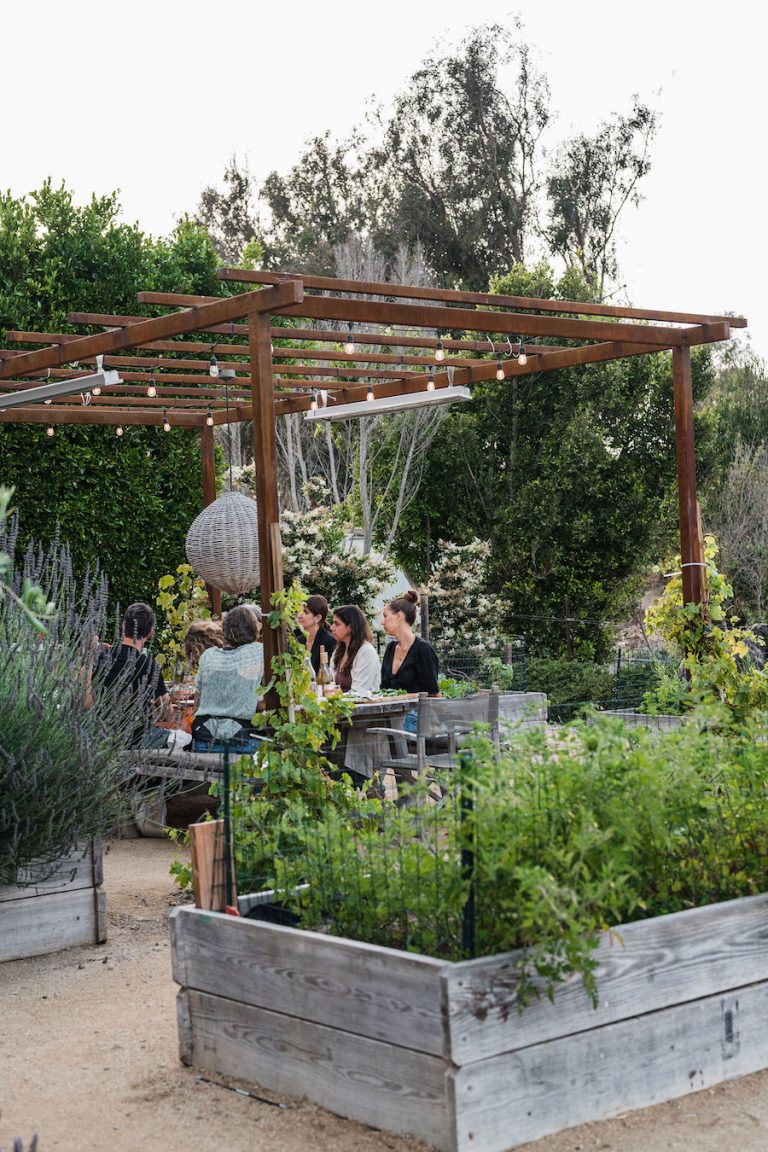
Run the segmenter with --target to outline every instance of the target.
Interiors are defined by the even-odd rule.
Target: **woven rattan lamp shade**
[[[258,587],[260,579],[257,508],[253,500],[238,492],[226,492],[197,515],[187,534],[185,547],[188,561],[209,585],[231,594],[241,594]]]

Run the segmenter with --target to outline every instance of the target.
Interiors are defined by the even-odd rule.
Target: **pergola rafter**
[[[364,401],[370,384],[381,398],[458,385],[468,386],[495,379],[501,369],[504,379],[671,350],[672,358],[684,595],[687,602],[703,599],[703,554],[697,507],[690,362],[690,347],[728,339],[731,329],[746,326],[744,318],[508,296],[223,268],[218,277],[245,290],[225,298],[139,292],[137,303],[165,311],[153,317],[72,312],[68,324],[103,329],[90,334],[11,331],[6,343],[28,346],[0,349],[0,393],[21,391],[49,378],[76,380],[102,356],[104,368],[117,368],[123,381],[96,397],[74,395],[0,411],[0,422],[160,426],[166,413],[172,425],[200,429],[204,503],[215,500],[213,424],[253,420],[261,559],[261,588],[264,601],[281,584],[275,417],[309,410],[313,390],[328,392],[328,403]],[[216,355],[220,376],[209,376],[211,352]],[[342,350],[352,325],[354,352]],[[521,338],[525,343],[526,363],[517,362]],[[436,357],[436,340],[443,342],[444,359]],[[146,396],[150,379],[157,395]]]

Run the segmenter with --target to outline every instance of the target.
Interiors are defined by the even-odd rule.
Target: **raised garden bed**
[[[101,887],[103,881],[101,841],[96,841],[80,847],[58,862],[53,873],[45,881],[28,884],[20,876],[21,884],[0,887],[0,962],[46,954],[79,944],[102,943],[107,940],[106,896]]]
[[[515,995],[516,953],[457,963],[187,907],[175,908],[171,918],[174,978],[179,985],[178,1018],[181,1060],[198,1068],[243,1078],[268,1089],[310,1099],[335,1112],[373,1126],[408,1133],[449,1152],[500,1152],[559,1130],[677,1097],[768,1066],[768,1034],[763,1024],[768,1001],[768,894],[628,924],[604,940],[597,952],[599,1005],[595,1010],[576,976],[557,990],[554,1003],[536,1000],[519,1013]]]

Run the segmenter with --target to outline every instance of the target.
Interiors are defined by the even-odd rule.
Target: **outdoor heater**
[[[327,420],[331,421],[391,413],[441,404],[467,401],[472,399],[470,390],[462,386],[448,386],[429,391],[382,397],[358,402],[311,409],[305,412],[304,419],[314,421]]]

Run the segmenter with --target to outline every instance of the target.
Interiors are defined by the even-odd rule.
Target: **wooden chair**
[[[495,689],[490,692],[458,699],[434,698],[421,693],[418,702],[418,720],[416,733],[392,729],[372,728],[367,731],[377,734],[387,751],[379,754],[377,767],[382,776],[390,769],[398,782],[412,783],[426,779],[430,771],[456,767],[460,746],[477,724],[487,725],[492,739],[498,733],[499,693]]]

